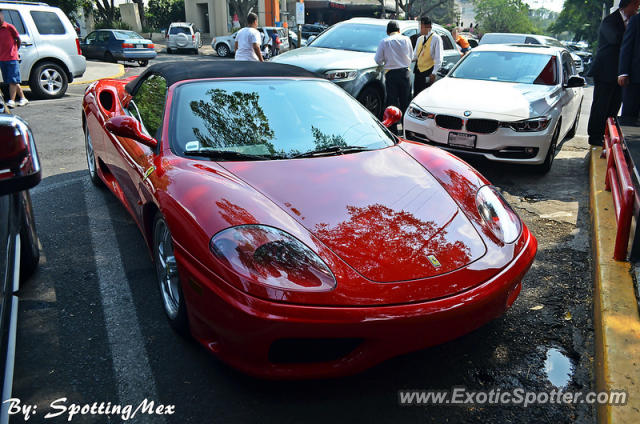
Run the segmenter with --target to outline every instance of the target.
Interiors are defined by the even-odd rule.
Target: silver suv
[[[177,22],[171,24],[166,35],[167,43],[167,53],[171,53],[179,49],[190,49],[194,54],[198,54],[199,50],[198,49],[202,46],[201,35],[198,29],[191,23]]]
[[[4,11],[5,21],[15,26],[21,38],[21,45],[19,52],[21,58],[20,71],[23,83],[28,83],[34,95],[40,98],[58,98],[64,95],[70,82],[76,77],[81,77],[86,69],[86,58],[82,56],[79,41],[74,27],[64,13],[58,7],[51,7],[44,3],[19,2],[15,1],[0,1],[0,9]]]

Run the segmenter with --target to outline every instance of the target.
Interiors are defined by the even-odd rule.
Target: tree
[[[97,9],[96,19],[98,26],[105,27],[111,27],[114,25],[114,21],[118,20],[119,16],[119,9],[115,5],[113,0],[93,0]]]
[[[231,13],[237,14],[239,19],[240,25],[243,27],[247,25],[247,16],[251,9],[256,10],[257,8],[257,0],[229,0],[229,5],[231,9]]]
[[[541,33],[547,33],[549,29],[555,22],[559,14],[545,8],[539,8],[530,10],[529,15],[531,21],[534,27]]]
[[[146,25],[156,29],[161,29],[168,28],[171,22],[185,21],[185,9],[183,0],[149,0],[145,15]]]
[[[51,6],[57,7],[61,9],[66,15],[70,16],[76,14],[79,7],[83,5],[84,0],[50,0],[46,2]]]
[[[529,7],[520,0],[475,0],[476,20],[483,32],[529,33],[535,33],[536,31],[529,18]]]
[[[602,17],[602,6],[603,2],[598,0],[565,0],[563,8],[557,20],[549,29],[554,33],[559,33],[563,31],[568,31],[574,34],[574,41],[584,40],[591,44],[598,39],[598,30]],[[612,6],[612,1],[606,0],[607,10]]]

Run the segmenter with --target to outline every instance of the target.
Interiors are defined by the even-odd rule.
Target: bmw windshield
[[[556,57],[551,55],[544,54],[504,51],[476,51],[472,50],[451,73],[449,77],[456,78],[530,84],[553,85],[558,84],[558,73]]]
[[[200,157],[204,156],[217,160],[237,160],[286,159],[311,156],[315,153],[335,155],[382,148],[394,144],[395,138],[363,106],[331,82],[311,79],[262,79],[246,79],[187,82],[177,87],[173,96],[170,129],[172,150],[178,155]]]
[[[375,53],[381,40],[387,36],[386,31],[386,27],[381,25],[357,24],[340,24],[334,26],[323,33],[308,46],[315,47],[346,50]]]

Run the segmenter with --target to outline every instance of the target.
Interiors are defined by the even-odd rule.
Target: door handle
[[[22,41],[21,46],[31,46],[34,44],[30,42],[23,42]]]

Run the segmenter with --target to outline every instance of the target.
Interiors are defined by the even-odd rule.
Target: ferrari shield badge
[[[441,265],[437,258],[433,255],[428,255],[427,257],[430,263],[436,268],[442,267],[441,266]]]
[[[152,166],[146,170],[144,174],[143,181],[143,182],[147,180],[150,175],[156,170],[156,167],[154,166]]]

